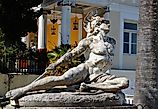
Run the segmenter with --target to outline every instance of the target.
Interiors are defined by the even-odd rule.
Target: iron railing
[[[22,73],[27,74],[27,73],[31,74],[29,73],[34,74],[42,74],[47,66],[47,63],[49,62],[39,59],[32,59],[20,57],[21,58],[12,58],[8,59],[2,58],[0,60],[0,73]]]

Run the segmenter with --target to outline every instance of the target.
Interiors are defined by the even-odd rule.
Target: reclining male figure
[[[66,63],[66,62],[71,61],[71,59],[81,55],[82,54],[86,55],[85,56],[85,62],[80,64],[76,67],[74,67],[65,72],[63,75],[59,76],[49,76],[42,78],[39,79],[26,86],[16,89],[7,92],[6,97],[10,98],[11,99],[16,99],[20,97],[30,91],[41,90],[45,90],[53,88],[55,86],[60,86],[64,85],[69,86],[76,84],[81,83],[80,89],[81,91],[86,88],[90,88],[96,90],[102,90],[106,92],[116,92],[122,89],[127,88],[129,84],[128,79],[121,77],[118,78],[113,75],[106,74],[105,72],[111,67],[112,63],[112,58],[115,42],[114,40],[112,44],[106,40],[108,39],[107,34],[109,31],[110,26],[109,21],[105,20],[101,17],[99,15],[95,14],[96,15],[91,16],[91,18],[87,25],[85,25],[85,29],[88,33],[87,32],[87,37],[81,40],[76,48],[62,56],[58,61],[52,64],[51,64],[46,68],[46,72],[52,72],[56,67]]]

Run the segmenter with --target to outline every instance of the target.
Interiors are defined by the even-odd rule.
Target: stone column
[[[83,38],[82,33],[82,28],[83,24],[82,26],[83,20],[82,19],[82,15],[80,15],[78,16],[79,20],[79,25],[78,32],[79,30],[78,35],[79,42],[81,39],[82,41],[82,36]]]
[[[46,41],[47,29],[47,14],[44,14],[39,17],[38,26],[38,69],[40,69],[40,72],[44,72],[45,67],[46,69],[48,59],[47,58],[47,52],[46,43],[47,39]]]
[[[70,42],[70,31],[71,17],[71,6],[67,5],[63,5],[65,6],[62,6],[62,14],[61,29],[61,43],[64,44],[69,44]]]
[[[47,27],[47,15],[44,14],[40,16],[38,22],[38,49],[39,51],[46,50],[46,41]]]
[[[61,21],[59,19],[57,23],[58,23],[58,46],[62,45],[61,44]]]

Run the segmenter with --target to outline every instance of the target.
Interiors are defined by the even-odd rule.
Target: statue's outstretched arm
[[[83,54],[84,52],[87,48],[89,44],[88,41],[89,43],[89,38],[84,38],[86,39],[81,40],[78,45],[79,46],[75,47],[72,51],[66,53],[59,59],[54,63],[50,64],[46,69],[46,71],[52,70],[56,67],[61,65],[62,64],[68,63],[68,62],[77,57]]]

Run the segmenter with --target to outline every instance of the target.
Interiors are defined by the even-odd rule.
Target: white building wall
[[[116,41],[115,49],[114,54],[113,60],[113,64],[112,68],[114,68],[118,69],[119,67],[119,51],[120,43],[119,45],[120,35],[120,30],[119,32],[120,24],[119,26],[120,22],[120,12],[114,11],[110,11],[109,18],[111,26],[110,27],[110,31],[109,36],[113,37]]]
[[[139,18],[138,11],[138,7],[131,6],[118,4],[111,4],[111,11],[116,14],[112,14],[110,18],[111,18],[111,23],[116,22],[114,23],[115,25],[111,27],[111,34],[113,34],[118,35],[116,39],[117,43],[116,49],[115,51],[114,64],[113,68],[124,69],[135,69],[136,67],[136,55],[131,55],[123,54],[123,39],[124,25],[124,21],[127,20],[138,21],[138,16]],[[119,18],[117,17],[119,16]],[[117,20],[119,19],[119,21]],[[119,15],[118,14],[119,12]]]

